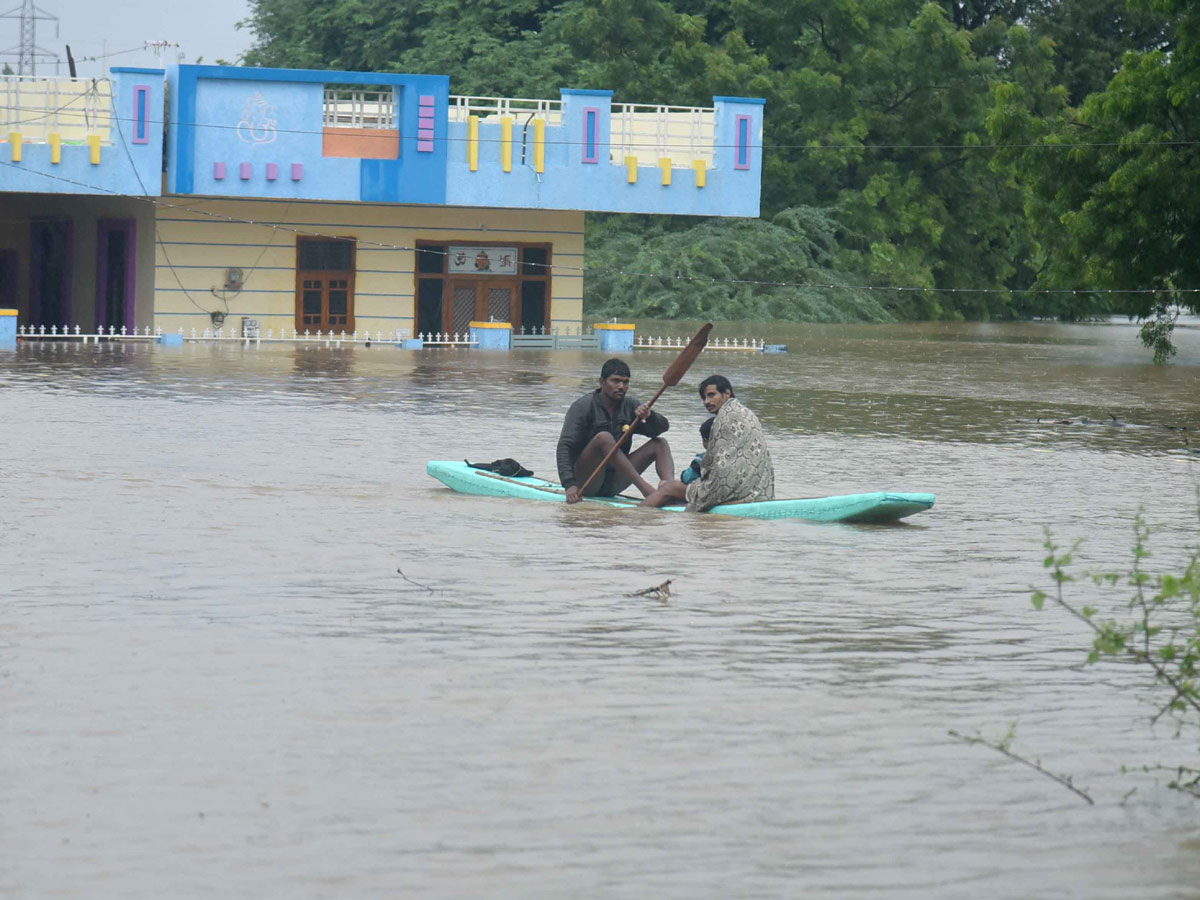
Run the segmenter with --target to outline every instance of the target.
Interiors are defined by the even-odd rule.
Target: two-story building
[[[582,320],[585,213],[597,211],[714,216],[758,216],[763,102],[718,96],[711,108],[615,105],[608,91],[563,90],[555,101],[454,96],[444,76],[179,65],[170,70],[113,69],[111,80],[0,78],[8,93],[0,129],[0,220],[0,306],[14,305],[23,324],[156,326],[171,331],[255,319],[264,331],[462,332],[471,320],[511,321],[517,328],[578,327]]]

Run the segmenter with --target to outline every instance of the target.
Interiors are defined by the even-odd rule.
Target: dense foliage
[[[1180,306],[1200,310],[1200,296],[1178,290],[1200,286],[1198,150],[1189,131],[1200,103],[1200,0],[1059,0],[419,0],[251,0],[249,64],[448,73],[455,93],[554,97],[560,87],[610,87],[616,101],[709,105],[718,93],[766,97],[762,222],[658,220],[648,217],[598,217],[589,244],[588,306],[595,313],[842,319],[921,318],[1083,317],[1122,311],[1150,319],[1145,335],[1161,355],[1168,353],[1171,319]],[[815,290],[814,282],[927,288],[876,295],[850,289]],[[721,281],[786,281],[799,287],[760,289]],[[709,279],[702,288],[667,275],[685,269]],[[612,271],[654,271],[659,277],[644,283]],[[1155,293],[1096,293],[1148,289]]]

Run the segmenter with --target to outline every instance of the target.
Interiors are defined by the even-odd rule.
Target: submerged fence
[[[404,328],[391,331],[315,332],[282,329],[277,333],[273,330],[247,332],[234,329],[182,329],[172,332],[146,326],[143,330],[111,327],[86,331],[80,326],[20,326],[17,330],[18,339],[32,341],[78,341],[85,344],[116,341],[169,343],[200,342],[220,342],[253,345],[265,343],[318,344],[329,346],[356,345],[368,346],[373,343],[388,343],[412,347],[473,347],[478,345],[469,332],[428,332],[417,335],[417,340],[410,340],[410,332]],[[598,335],[592,330],[576,329],[547,330],[540,328],[513,330],[512,349],[599,349]],[[768,345],[760,338],[714,338],[705,346],[708,351],[763,352]],[[633,341],[634,350],[683,350],[691,339],[685,336],[638,336]]]

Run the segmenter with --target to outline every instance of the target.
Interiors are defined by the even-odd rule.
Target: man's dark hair
[[[625,377],[631,377],[631,372],[627,363],[618,358],[611,358],[603,364],[600,375],[600,380],[605,380],[609,377],[614,374]]]
[[[729,393],[731,397],[735,396],[731,384],[727,378],[721,375],[711,375],[699,384],[699,395],[703,400],[705,393],[706,387],[712,385],[716,387],[719,393]]]
[[[699,431],[703,441],[709,441],[715,418],[715,415],[704,420],[699,427]]]

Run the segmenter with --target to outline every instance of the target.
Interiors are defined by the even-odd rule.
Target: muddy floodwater
[[[680,465],[699,450],[699,379],[723,371],[766,426],[780,497],[891,489],[936,492],[935,508],[892,527],[743,520],[456,496],[423,473],[426,460],[511,457],[554,479],[554,445],[566,406],[593,383],[605,356],[592,352],[403,351],[386,344],[368,348],[23,344],[0,358],[0,896],[28,898],[625,897],[1138,898],[1200,898],[1200,805],[1140,766],[1198,761],[1198,735],[1148,721],[1162,698],[1138,671],[1111,665],[1081,669],[1089,638],[1059,609],[1032,610],[1030,587],[1044,584],[1042,528],[1080,539],[1079,568],[1125,568],[1139,507],[1154,526],[1152,565],[1177,570],[1199,536],[1200,430],[1200,392],[1200,328],[1182,329],[1175,363],[1155,368],[1130,326],[984,325],[765,328],[718,325],[715,335],[761,335],[790,346],[785,356],[709,352],[659,403]],[[1015,722],[1013,748],[1088,790],[1096,806],[991,750],[954,741],[948,730],[1000,740]],[[675,353],[633,352],[633,393],[648,399]],[[1076,584],[1077,598],[1108,606],[1120,599]],[[626,596],[671,578],[672,597]]]

